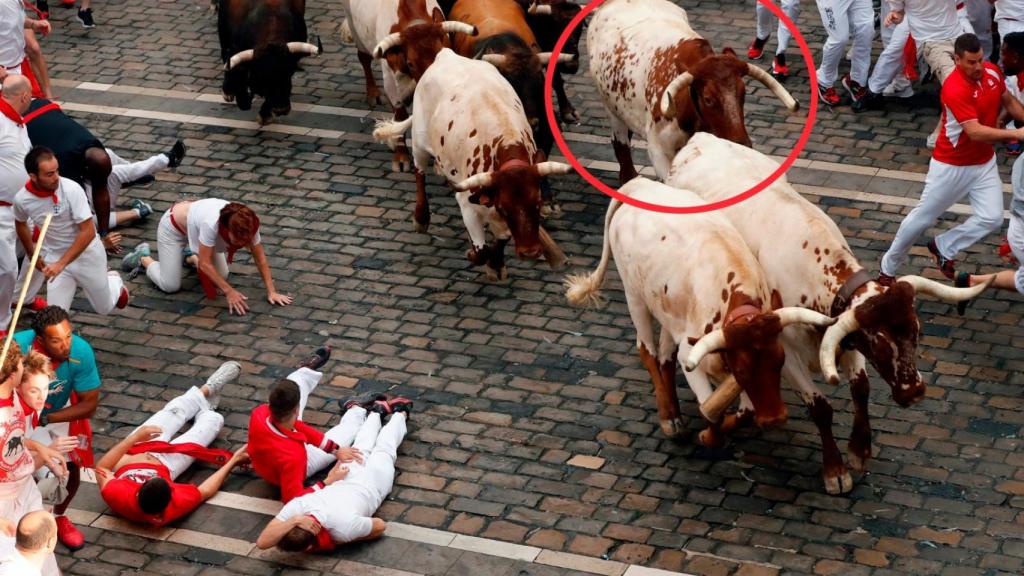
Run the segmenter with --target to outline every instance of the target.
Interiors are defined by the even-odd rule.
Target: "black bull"
[[[304,18],[305,0],[220,0],[218,15],[218,29],[222,59],[225,64],[223,91],[226,102],[235,101],[241,110],[250,110],[254,94],[265,99],[259,111],[260,124],[268,123],[274,115],[287,115],[290,111],[290,100],[293,76],[302,57],[319,54],[321,48],[307,43],[307,28]]]

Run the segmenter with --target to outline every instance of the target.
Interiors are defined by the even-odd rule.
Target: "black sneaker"
[[[93,19],[92,12],[91,8],[83,10],[79,10],[77,13],[77,18],[84,28],[90,29],[95,27],[95,23]]]
[[[859,99],[853,101],[851,105],[854,112],[860,112],[869,110],[877,107],[880,103],[882,98],[881,95],[872,92],[868,89],[865,89],[864,95]]]
[[[179,139],[166,154],[169,160],[169,167],[173,168],[177,167],[181,164],[182,160],[186,154],[186,148],[182,140]]]
[[[955,268],[956,264],[956,261],[952,259],[948,259],[942,256],[937,247],[935,239],[933,238],[928,242],[927,247],[929,251],[934,257],[935,264],[943,274],[945,276],[949,279],[954,279],[956,272]]]
[[[319,370],[329,360],[331,353],[331,346],[324,346],[317,349],[298,364],[296,368],[308,368],[312,370]]]
[[[970,287],[970,281],[971,275],[967,272],[961,271],[956,274],[954,281],[954,286],[957,288],[965,288]],[[969,304],[973,302],[973,298],[969,300],[963,300],[957,303],[956,306],[957,312],[959,316],[963,316]]]
[[[155,181],[155,176],[148,174],[129,182],[122,183],[122,188],[128,188],[130,187],[144,185]]]
[[[369,410],[374,406],[376,402],[386,400],[386,395],[372,392],[339,400],[338,402],[341,407],[340,415],[344,415],[350,409],[357,406]]]
[[[387,402],[392,413],[397,413],[401,412],[407,414],[411,412],[413,405],[413,401],[403,397],[396,397],[388,400]]]

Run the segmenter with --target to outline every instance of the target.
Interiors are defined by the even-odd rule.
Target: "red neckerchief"
[[[28,405],[27,402],[18,395],[18,399],[23,411],[26,416],[31,415],[32,419],[32,424],[33,428],[38,427],[39,421],[39,412],[35,410]]]
[[[56,191],[50,192],[38,188],[30,179],[25,183],[25,189],[37,197],[42,198],[51,198],[54,204],[58,204],[58,201]]]
[[[20,127],[24,126],[24,119],[13,107],[2,98],[0,98],[0,113],[13,121]]]
[[[1017,84],[1018,90],[1024,93],[1024,74],[1019,74],[1016,76],[1017,80]]]
[[[335,544],[329,532],[319,520],[314,515],[310,514],[310,515],[322,529],[316,534],[316,542],[310,550],[313,552],[330,551],[335,548]]]
[[[0,408],[13,407],[14,405],[14,395],[13,390],[10,397],[6,399],[0,398]]]
[[[211,448],[195,443],[171,443],[163,441],[149,441],[137,443],[127,450],[127,454],[133,455],[143,453],[178,454],[184,454],[208,463],[222,465],[232,457],[234,453],[221,449]]]

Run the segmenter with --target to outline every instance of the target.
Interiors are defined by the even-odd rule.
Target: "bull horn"
[[[230,70],[240,64],[251,61],[254,55],[254,49],[247,49],[237,53],[231,57],[225,67],[225,71]]]
[[[748,63],[748,72],[751,77],[759,81],[772,91],[783,103],[792,113],[799,109],[799,104],[791,95],[777,80],[764,70],[752,64]]]
[[[703,359],[707,355],[725,347],[726,343],[724,332],[721,328],[708,333],[701,337],[693,346],[687,357],[684,367],[687,372],[692,372]]]
[[[823,376],[831,385],[838,385],[839,377],[836,365],[836,357],[841,341],[848,335],[860,329],[859,322],[855,319],[854,310],[850,309],[842,313],[834,324],[826,330],[821,342],[819,350],[819,362]]]
[[[380,41],[374,49],[372,53],[373,58],[378,59],[383,57],[386,52],[397,46],[401,45],[402,41],[401,34],[396,32],[389,35]]]
[[[448,20],[441,23],[442,30],[447,33],[463,33],[470,36],[475,36],[479,33],[476,27],[463,22]]]
[[[917,293],[930,295],[946,302],[954,303],[975,298],[987,289],[995,279],[994,275],[990,276],[985,282],[971,287],[959,288],[954,287],[916,275],[899,277],[898,281],[910,284]]]
[[[499,68],[508,64],[509,59],[507,55],[501,54],[496,54],[492,53],[490,54],[485,54],[481,56],[481,60],[485,61]]]
[[[798,307],[786,307],[775,310],[774,313],[779,317],[783,327],[792,324],[808,324],[814,326],[825,327],[830,326],[836,322],[836,319],[809,309]]]
[[[555,175],[562,175],[570,173],[574,169],[570,165],[558,162],[550,161],[546,161],[535,164],[539,176],[543,177],[554,174]]]
[[[663,115],[669,118],[674,118],[676,114],[674,103],[675,96],[679,90],[686,88],[693,82],[694,78],[692,74],[688,72],[684,72],[674,79],[668,86],[662,96],[661,103],[661,111]]]
[[[552,6],[545,4],[539,4],[535,2],[530,5],[527,11],[529,14],[538,15],[552,15]]]
[[[318,56],[320,52],[320,48],[318,46],[305,42],[288,42],[286,45],[289,52],[293,54],[302,54],[308,56]]]
[[[558,57],[557,62],[561,64],[569,64],[575,61],[577,55],[561,53]],[[542,65],[546,66],[550,61],[552,54],[551,52],[542,52],[537,54],[537,56]]]
[[[484,188],[493,184],[494,176],[494,172],[489,171],[474,175],[452,186],[459,191],[466,191],[475,188]]]

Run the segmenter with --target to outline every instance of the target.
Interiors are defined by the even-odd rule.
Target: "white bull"
[[[570,173],[571,166],[554,162],[536,162],[537,150],[521,102],[511,86],[490,63],[461,57],[445,47],[437,56],[434,63],[422,76],[415,92],[412,117],[403,122],[383,122],[373,133],[378,140],[392,141],[411,127],[417,187],[417,203],[414,217],[418,231],[425,232],[429,223],[429,210],[425,188],[425,171],[433,157],[436,171],[452,183],[472,245],[466,255],[472,263],[485,266],[489,277],[505,278],[504,249],[510,238],[514,239],[516,254],[522,258],[537,258],[543,254],[553,266],[559,264],[562,257],[553,241],[539,225],[541,202],[539,183],[544,175]],[[496,240],[487,245],[485,228],[488,224]]]
[[[983,291],[986,286],[958,289],[918,276],[904,276],[890,288],[883,287],[867,275],[834,222],[818,208],[799,195],[783,176],[762,192],[722,211],[758,258],[770,288],[778,293],[784,306],[799,306],[837,317],[837,323],[824,333],[801,325],[787,328],[783,337],[787,355],[783,376],[797,387],[821,435],[823,447],[823,477],[829,494],[852,490],[852,480],[831,432],[833,408],[812,380],[812,372],[821,371],[833,386],[839,382],[835,356],[850,385],[854,408],[854,424],[848,447],[850,467],[861,472],[871,455],[871,433],[867,409],[869,384],[865,369],[865,356],[890,386],[896,403],[906,406],[922,398],[926,387],[915,365],[920,327],[914,307],[915,293],[926,294],[951,302],[972,298]],[[668,183],[691,188],[707,202],[726,199],[751,188],[776,170],[780,164],[757,151],[708,134],[696,134],[674,159]]]
[[[625,182],[637,175],[630,152],[631,133],[642,134],[646,140],[650,159],[660,180],[667,176],[672,158],[694,132],[706,131],[749,146],[750,140],[745,127],[743,106],[745,95],[743,76],[750,75],[773,91],[792,112],[799,104],[771,75],[752,64],[741,62],[729,48],[717,56],[709,43],[691,28],[685,10],[667,0],[609,0],[598,9],[589,26],[587,37],[590,70],[611,119],[613,144],[620,167],[620,181]]]
[[[368,102],[371,107],[380,102],[380,92],[371,69],[372,58],[382,59],[382,72],[385,94],[394,110],[396,120],[401,121],[408,117],[406,105],[411,98],[418,79],[431,64],[436,54],[444,47],[450,47],[449,33],[477,34],[476,29],[468,24],[446,20],[436,0],[343,0],[346,17],[341,26],[342,37],[355,43],[358,57],[364,72]],[[392,168],[397,171],[405,170],[409,164],[408,152],[402,139],[397,139]]]
[[[764,426],[778,425],[786,421],[786,409],[780,394],[780,371],[785,359],[779,337],[784,326],[798,322],[821,326],[832,324],[830,317],[798,307],[773,310],[771,294],[757,261],[734,228],[720,213],[680,215],[652,212],[613,200],[606,213],[602,257],[596,270],[588,276],[568,276],[566,298],[573,304],[599,304],[599,291],[613,253],[623,284],[630,315],[637,331],[638,352],[653,381],[662,432],[675,437],[684,431],[675,386],[676,357],[686,361],[688,383],[702,407],[712,394],[712,382],[721,386],[731,374],[752,403],[757,424]],[[685,206],[703,203],[696,194],[638,177],[622,187],[621,192],[634,199],[662,205]],[[719,443],[714,425],[701,440],[711,445]],[[661,326],[660,342],[655,341],[654,320]]]

